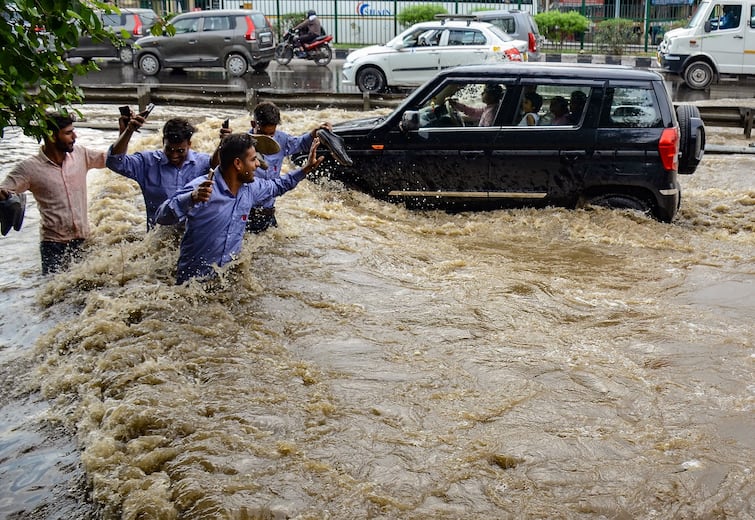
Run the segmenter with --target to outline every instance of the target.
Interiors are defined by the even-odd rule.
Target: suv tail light
[[[143,25],[138,15],[134,15],[134,24],[133,35],[136,36],[141,36],[143,33]]]
[[[247,30],[244,37],[246,41],[256,41],[256,37],[255,26],[250,16],[246,16],[245,18],[247,26]]]
[[[669,171],[674,170],[678,170],[678,158],[680,139],[678,126],[673,128],[665,128],[662,133],[658,145],[658,149],[663,168]]]
[[[514,48],[511,48],[504,51],[504,54],[509,61],[515,61],[519,62],[523,61],[522,56],[518,49]]]
[[[537,40],[534,33],[530,32],[531,33],[528,33],[529,52],[534,53],[538,52],[537,51]]]

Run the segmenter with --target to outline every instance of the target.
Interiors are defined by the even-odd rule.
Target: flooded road
[[[242,254],[215,290],[173,284],[177,250],[175,241],[156,232],[145,236],[142,199],[135,184],[105,170],[90,176],[92,244],[86,261],[51,279],[40,278],[35,209],[32,204],[23,231],[3,237],[5,267],[0,277],[7,309],[0,323],[4,430],[0,438],[0,514],[10,518],[235,518],[423,519],[498,518],[751,518],[755,514],[754,455],[755,184],[755,155],[707,156],[694,176],[682,176],[683,208],[673,224],[663,224],[625,211],[532,209],[454,214],[414,211],[376,200],[328,181],[306,181],[278,201],[279,229],[246,239]],[[222,118],[231,117],[233,128],[246,129],[246,112],[190,109],[200,128],[194,146],[211,153]],[[300,134],[325,118],[335,122],[355,115],[333,110],[284,112],[283,129]],[[2,174],[37,147],[20,136],[4,138]],[[103,148],[115,135],[84,129],[80,142]],[[710,142],[743,142],[740,129],[711,131]],[[145,133],[130,149],[159,147],[159,137]],[[112,118],[112,106],[86,108],[92,120]]]

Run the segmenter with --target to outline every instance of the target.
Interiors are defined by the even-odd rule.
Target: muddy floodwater
[[[174,286],[177,240],[161,232],[146,234],[143,203],[137,185],[107,170],[90,172],[90,222],[94,231],[86,260],[65,273],[44,279],[40,274],[36,207],[31,199],[24,228],[1,238],[3,312],[0,321],[0,517],[20,519],[96,518],[117,519],[522,519],[749,519],[755,517],[755,347],[755,155],[707,155],[695,175],[682,177],[682,208],[674,222],[666,225],[630,212],[604,210],[527,209],[455,214],[409,210],[347,189],[335,182],[306,180],[278,201],[278,229],[246,238],[241,256],[210,290],[198,284]],[[235,130],[248,129],[248,114],[238,111],[185,109],[200,128],[193,147],[211,153],[222,119],[229,116]],[[283,129],[300,134],[324,119],[334,122],[362,115],[332,110],[284,112]],[[8,130],[0,148],[2,175],[37,147],[31,140]],[[104,149],[116,134],[80,127],[79,143]],[[708,129],[711,142],[748,144],[737,129]],[[145,130],[132,140],[130,151],[160,147],[159,135]],[[87,107],[90,120],[114,120],[114,107]]]

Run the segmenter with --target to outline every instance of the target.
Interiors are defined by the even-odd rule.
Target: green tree
[[[561,44],[569,37],[573,37],[576,39],[578,35],[586,31],[590,24],[590,20],[586,17],[576,11],[563,12],[553,10],[539,13],[534,17],[542,34],[551,41],[556,41]]]
[[[118,7],[96,0],[16,0],[11,3],[3,1],[0,11],[0,43],[3,47],[0,53],[0,138],[6,126],[19,126],[26,135],[41,138],[47,133],[45,114],[48,109],[65,110],[70,106],[83,100],[83,93],[74,83],[74,77],[98,69],[96,62],[74,63],[65,60],[66,53],[77,45],[81,34],[90,34],[93,38],[110,39],[117,44],[119,36],[103,28],[98,11],[117,12]],[[151,31],[157,35],[167,28],[169,34],[173,30],[161,21]]]
[[[405,9],[398,14],[397,19],[400,24],[407,27],[417,23],[433,20],[436,14],[448,14],[448,11],[441,5],[425,4],[421,5],[411,6]]]

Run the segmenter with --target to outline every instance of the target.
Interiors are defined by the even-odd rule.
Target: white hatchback
[[[363,92],[382,92],[392,87],[416,87],[434,77],[438,72],[455,66],[492,64],[510,61],[527,61],[528,42],[516,40],[492,24],[482,22],[445,20],[419,23],[407,29],[385,44],[371,46],[353,51],[346,58],[343,68],[343,84],[355,85]]]

